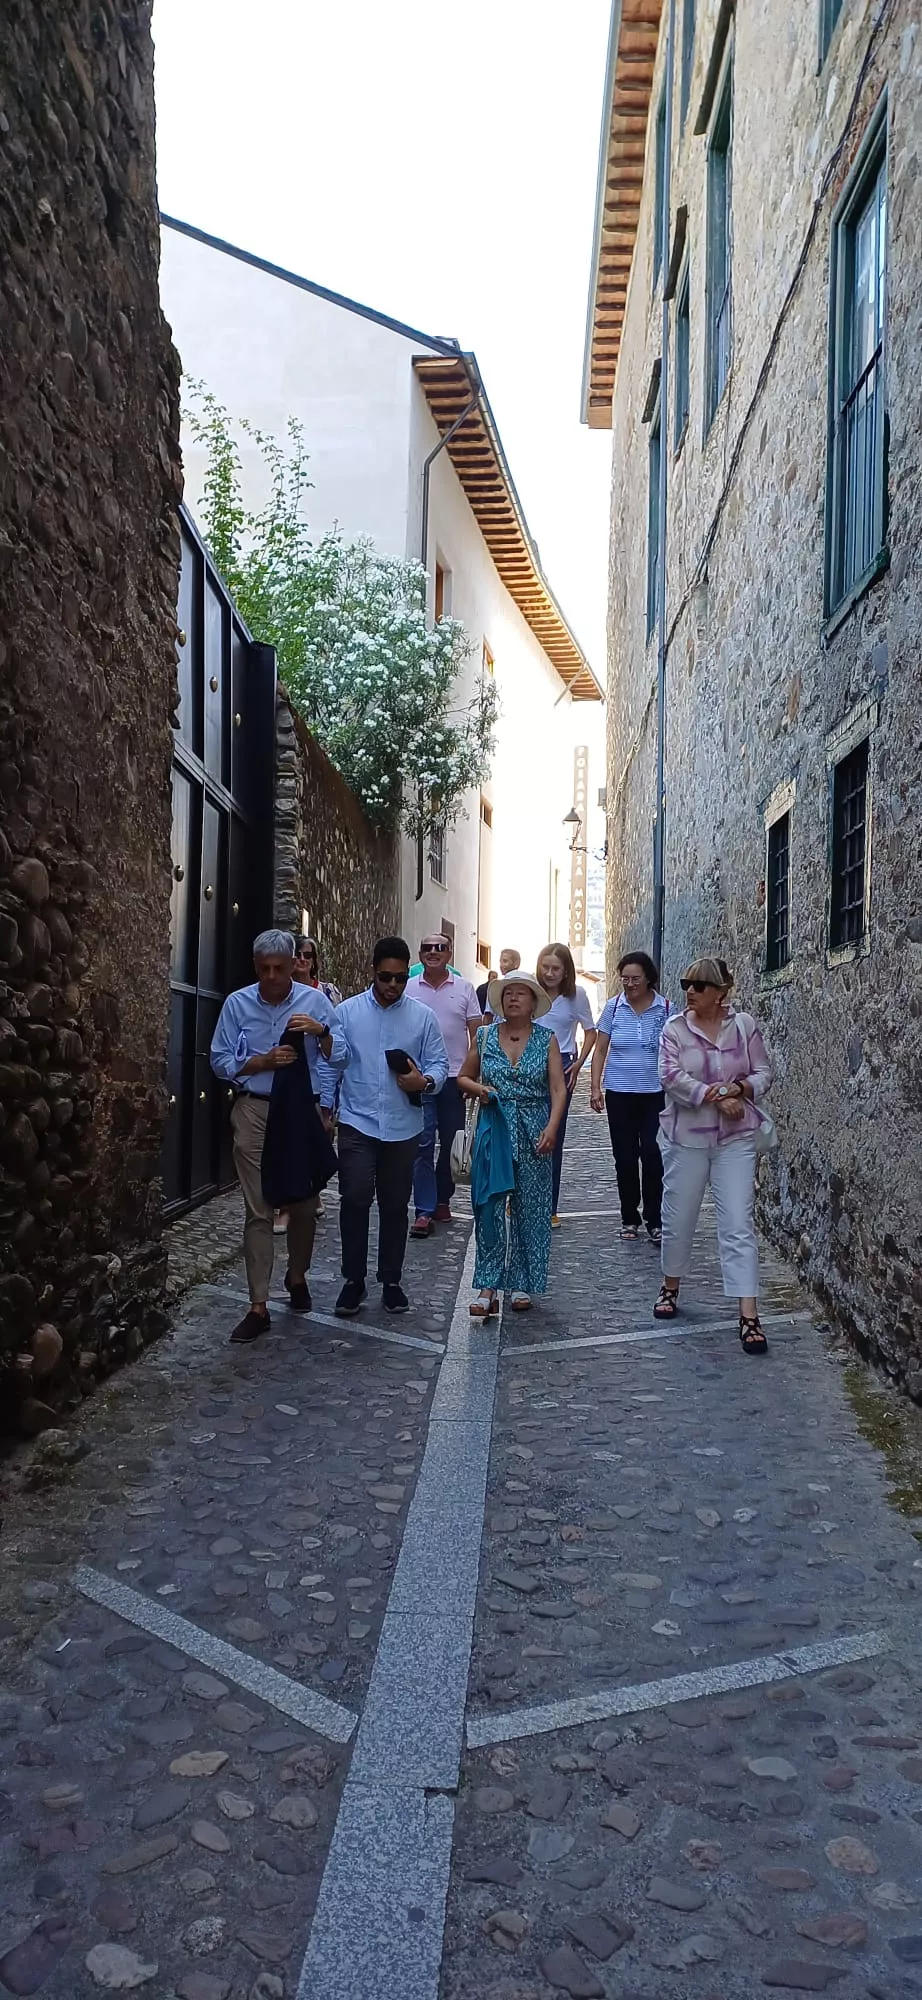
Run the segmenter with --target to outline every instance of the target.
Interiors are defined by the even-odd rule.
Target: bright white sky
[[[579,403],[599,132],[610,0],[263,0],[154,0],[159,188],[162,209],[432,334],[452,335],[476,352],[518,489],[550,582],[599,677],[604,681],[610,438],[580,426]]]

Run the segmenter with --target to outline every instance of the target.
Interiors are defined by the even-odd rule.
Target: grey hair
[[[288,931],[276,928],[263,930],[254,940],[253,949],[254,960],[265,956],[274,955],[293,959],[295,955],[295,941],[293,935]]]

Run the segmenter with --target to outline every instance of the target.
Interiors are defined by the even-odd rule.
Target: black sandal
[[[758,1317],[741,1316],[739,1322],[739,1337],[745,1354],[760,1355],[767,1353],[767,1341]]]
[[[664,1285],[653,1308],[653,1317],[658,1320],[673,1320],[678,1314],[679,1310],[677,1289],[668,1288]]]

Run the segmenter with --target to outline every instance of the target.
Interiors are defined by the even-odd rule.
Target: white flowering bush
[[[480,786],[490,771],[497,697],[491,680],[465,708],[452,707],[460,669],[471,649],[461,622],[447,617],[428,627],[425,614],[426,575],[422,565],[379,554],[369,540],[346,541],[335,528],[312,542],[303,510],[310,484],[302,429],[294,419],[288,422],[288,448],[242,421],[238,427],[258,446],[270,476],[270,499],[259,512],[244,505],[239,452],[229,414],[201,384],[192,384],[194,403],[187,413],[191,431],[205,448],[204,533],[214,560],[254,637],[277,647],[280,673],[291,699],[375,824],[426,836],[434,819],[449,825],[460,812],[465,791]]]

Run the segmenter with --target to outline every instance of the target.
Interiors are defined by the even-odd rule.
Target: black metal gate
[[[175,720],[173,775],[171,941],[171,1010],[168,1071],[169,1111],[163,1157],[164,1213],[174,1216],[234,1182],[225,1089],[211,1073],[208,1050],[224,996],[251,977],[251,943],[256,932],[272,920],[276,672],[274,649],[253,642],[187,514],[181,510],[182,556],[177,620],[179,700]]]

